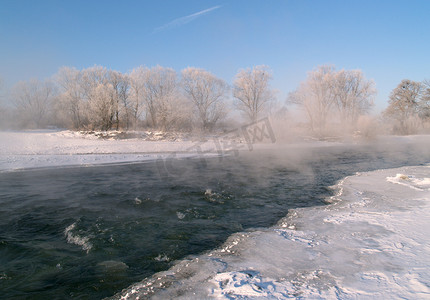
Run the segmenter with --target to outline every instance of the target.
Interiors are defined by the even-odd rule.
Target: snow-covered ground
[[[42,130],[38,131],[0,132],[0,171],[6,171],[31,168],[79,165],[88,165],[112,163],[123,163],[139,161],[152,160],[159,158],[175,157],[179,158],[190,157],[198,155],[217,155],[219,151],[210,140],[204,143],[196,140],[155,141],[150,141],[139,138],[129,139],[101,139],[94,135],[87,135],[72,131],[57,131]]]
[[[288,298],[321,299],[430,299],[430,165],[374,171],[347,177],[335,186],[337,194],[329,200],[332,204],[325,206],[292,210],[276,227],[234,234],[221,248],[202,255],[179,262],[173,267],[129,288],[115,298],[132,299],[152,295],[154,299],[204,299],[208,298],[231,299],[284,299]]]

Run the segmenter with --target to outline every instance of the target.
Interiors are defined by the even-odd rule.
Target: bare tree
[[[335,73],[333,83],[335,103],[339,112],[341,121],[344,126],[355,126],[359,116],[363,115],[369,111],[373,105],[373,99],[376,94],[375,83],[371,80],[366,80],[361,70],[341,70]]]
[[[55,76],[56,82],[59,87],[59,95],[62,113],[66,115],[71,121],[73,128],[78,129],[87,124],[86,113],[85,111],[86,109],[84,101],[84,90],[82,84],[82,72],[74,68],[66,67],[62,67]]]
[[[111,84],[99,84],[92,90],[91,95],[91,99],[89,103],[89,107],[91,112],[91,116],[90,123],[93,129],[98,128],[104,131],[111,129],[112,125],[112,117],[114,113],[114,107],[111,101],[115,92]]]
[[[430,120],[430,80],[424,80],[422,83],[423,87],[423,91],[421,101],[421,117],[426,120]]]
[[[117,71],[107,70],[105,67],[95,66],[79,71],[73,68],[64,67],[60,69],[56,77],[59,87],[60,85],[62,109],[68,111],[67,115],[72,119],[73,128],[81,128],[90,125],[93,129],[98,128],[105,130],[110,130],[114,124],[117,131],[121,123],[122,112],[126,121],[126,126],[128,126],[128,110],[126,109],[128,105],[129,87],[129,81],[127,76]],[[105,116],[101,114],[109,114]]]
[[[308,73],[308,76],[306,81],[300,84],[299,88],[295,91],[289,94],[288,101],[298,105],[304,109],[308,118],[311,130],[318,135],[324,135],[327,123],[327,119],[335,102],[335,97],[333,87],[333,81],[335,77],[335,71],[333,66],[320,66]]]
[[[177,93],[177,77],[176,73],[173,69],[156,66],[146,71],[145,74],[144,84],[145,88],[145,100],[152,127],[160,127],[164,129],[168,128],[170,122],[169,115],[174,109],[171,102],[175,97]]]
[[[127,130],[129,129],[132,122],[132,110],[133,104],[130,97],[130,79],[128,75],[129,74],[122,74],[122,82],[119,86],[118,92],[118,96],[120,101],[120,111],[122,111],[123,118],[124,120],[124,124]],[[118,123],[119,125],[119,121],[118,119]]]
[[[148,69],[142,66],[141,67],[136,68],[131,71],[129,75],[130,93],[129,97],[130,101],[130,109],[133,121],[133,125],[134,129],[137,129],[138,121],[142,114],[145,101],[145,77]]]
[[[46,125],[49,122],[48,117],[51,110],[55,94],[55,89],[53,84],[49,81],[42,82],[36,79],[33,79],[27,82],[21,81],[14,86],[12,93],[12,97],[20,119],[24,123],[21,125],[26,126],[35,127],[39,128]]]
[[[193,104],[204,130],[211,130],[215,127],[216,123],[226,115],[225,108],[223,104],[223,100],[227,92],[228,88],[226,83],[209,72],[202,69],[192,68],[187,68],[182,71],[182,87],[185,93],[185,95]]]
[[[290,94],[288,100],[292,103],[297,104],[304,109],[308,118],[311,130],[318,135],[322,136],[326,134],[328,119],[336,120],[335,107],[339,114],[340,120],[344,130],[354,129],[360,116],[365,114],[369,111],[373,104],[373,98],[376,93],[374,82],[370,80],[366,80],[363,74],[360,70],[346,70],[336,71],[333,66],[323,65],[308,73],[307,80],[300,85],[298,89]]]
[[[406,79],[401,81],[395,89],[391,93],[389,99],[389,105],[384,112],[385,116],[394,120],[397,121],[397,130],[402,134],[407,134],[411,133],[416,129],[415,126],[410,126],[418,119],[423,107],[422,98],[424,87],[422,83]]]
[[[113,88],[113,92],[111,95],[111,103],[112,109],[110,119],[111,117],[111,124],[116,123],[116,130],[119,130],[120,122],[120,112],[123,107],[127,107],[128,103],[128,99],[129,85],[128,76],[124,75],[117,71],[108,71],[108,81]],[[127,109],[123,112],[127,117]]]
[[[13,125],[13,120],[10,108],[9,108],[3,105],[6,104],[3,102],[6,98],[4,94],[4,82],[2,77],[0,77],[0,117],[1,115],[0,122],[0,129],[11,128],[14,124]]]
[[[274,100],[274,93],[269,84],[269,83],[272,78],[271,72],[267,66],[261,65],[253,68],[252,69],[240,70],[236,76],[233,87],[233,95],[236,100],[237,108],[243,112],[253,122],[257,121],[259,116],[266,108],[270,102]]]
[[[112,85],[109,81],[109,72],[105,67],[95,66],[94,67],[88,68],[82,71],[82,87],[84,92],[85,100],[88,106],[88,116],[90,125],[93,129],[98,128],[102,130],[108,130],[112,128],[114,111],[114,89]]]

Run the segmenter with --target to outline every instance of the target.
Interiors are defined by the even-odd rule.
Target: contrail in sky
[[[158,27],[153,30],[153,34],[156,33],[179,26],[186,24],[203,15],[207,14],[212,11],[220,8],[222,6],[216,6],[197,12],[193,14],[178,18],[170,22],[165,24],[162,26]]]

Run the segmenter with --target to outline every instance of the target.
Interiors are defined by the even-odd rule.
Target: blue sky
[[[43,79],[52,76],[62,66],[73,66],[79,69],[97,65],[126,72],[140,65],[153,66],[157,64],[179,70],[189,66],[200,67],[208,70],[230,83],[239,69],[266,63],[273,71],[273,87],[279,90],[279,100],[284,101],[287,94],[306,78],[306,73],[319,65],[332,64],[338,69],[361,69],[369,79],[374,79],[378,90],[376,105],[377,110],[385,109],[390,91],[404,78],[420,81],[424,79],[430,79],[430,1],[369,1],[365,0],[321,1],[300,0],[220,1],[203,0],[195,1],[145,1],[75,0],[71,1],[25,0],[0,0],[0,75],[6,89],[18,81],[33,78]]]

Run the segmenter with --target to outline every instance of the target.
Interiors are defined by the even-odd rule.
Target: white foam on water
[[[154,258],[155,261],[164,262],[169,262],[171,260],[167,255],[163,254],[159,254],[158,256]]]
[[[81,236],[77,234],[74,234],[73,231],[76,227],[76,223],[73,223],[65,229],[64,234],[68,243],[77,245],[82,247],[82,250],[86,251],[87,253],[91,250],[93,246],[91,242],[90,243],[90,238],[85,236]]]
[[[348,177],[338,183],[332,203],[326,206],[294,209],[273,228],[264,229],[234,234],[218,249],[177,262],[174,266],[126,289],[114,297],[125,299],[151,298],[156,299],[278,299],[295,298],[318,299],[391,299],[395,298],[430,299],[430,191],[426,188],[416,188],[426,186],[430,172],[429,166],[418,166],[362,173]],[[403,181],[413,184],[396,184]]]
[[[207,200],[211,202],[222,204],[224,204],[225,200],[222,195],[216,192],[211,189],[206,189],[204,194]]]
[[[177,211],[176,214],[178,219],[180,219],[180,220],[184,219],[186,215],[183,213],[179,211]]]

